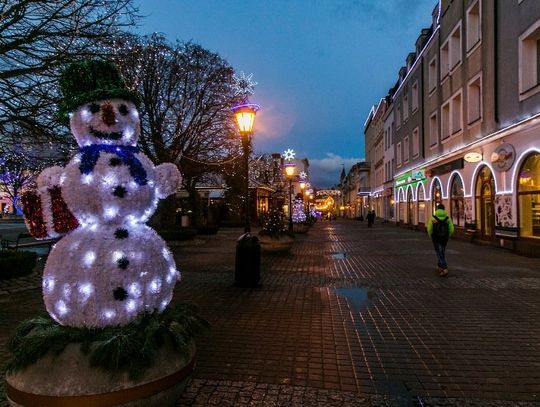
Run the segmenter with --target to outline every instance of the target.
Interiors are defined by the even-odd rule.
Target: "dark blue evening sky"
[[[364,157],[363,125],[372,105],[377,103],[394,83],[408,53],[413,50],[415,41],[421,28],[429,26],[436,0],[232,0],[136,0],[142,15],[146,16],[138,28],[140,34],[163,33],[171,40],[191,40],[223,56],[237,72],[251,73],[258,84],[251,100],[263,106],[256,120],[255,146],[258,152],[280,152],[292,147],[300,158],[307,157],[310,161],[310,172],[313,183],[320,187],[337,183],[342,163],[347,169],[353,164]]]

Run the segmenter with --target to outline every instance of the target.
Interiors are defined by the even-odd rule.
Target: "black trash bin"
[[[260,267],[261,249],[259,239],[250,233],[242,234],[237,241],[236,252],[235,270],[234,281],[234,285],[238,287],[255,287],[259,286],[260,274]]]

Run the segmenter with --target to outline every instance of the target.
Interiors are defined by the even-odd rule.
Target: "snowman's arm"
[[[54,187],[60,185],[61,183],[62,176],[64,172],[64,168],[59,166],[49,167],[44,169],[39,175],[37,179],[37,187],[40,192],[45,192],[49,189]]]
[[[177,192],[180,187],[182,178],[177,166],[171,163],[165,163],[159,165],[155,167],[155,185],[157,189],[157,194],[160,199],[163,199],[172,194]]]

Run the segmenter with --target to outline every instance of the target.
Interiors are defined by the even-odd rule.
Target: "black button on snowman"
[[[43,296],[47,311],[59,324],[80,327],[101,327],[126,324],[142,313],[164,310],[171,300],[174,286],[179,277],[172,255],[163,240],[145,223],[155,211],[158,201],[177,191],[182,179],[175,164],[168,163],[155,166],[136,146],[140,133],[140,123],[137,107],[138,97],[126,88],[120,74],[112,63],[99,60],[86,60],[70,65],[63,73],[60,84],[64,99],[59,113],[69,119],[71,130],[79,146],[79,151],[65,167],[49,167],[38,176],[38,187],[43,206],[50,202],[47,198],[50,189],[59,186],[66,205],[80,225],[63,237],[52,250],[46,263],[43,279]],[[43,208],[44,221],[48,228],[53,224],[49,215],[55,208]]]

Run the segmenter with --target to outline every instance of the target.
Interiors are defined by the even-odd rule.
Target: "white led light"
[[[91,184],[93,180],[93,175],[91,174],[84,174],[81,176],[81,180],[82,184],[86,184],[87,185]]]
[[[102,179],[103,184],[107,186],[112,186],[117,184],[117,179],[114,175],[109,173],[110,174],[105,175]]]
[[[71,286],[67,283],[63,285],[63,293],[65,298],[68,300],[71,294]]]
[[[51,293],[54,289],[55,285],[55,280],[53,277],[49,276],[48,276],[43,279],[43,288],[47,293]]]
[[[117,261],[123,257],[123,253],[120,251],[114,251],[113,254],[113,261],[115,262]]]
[[[129,285],[128,292],[133,296],[137,298],[141,296],[142,294],[142,289],[140,284],[135,282]]]
[[[68,313],[69,309],[68,308],[63,300],[60,300],[56,303],[55,308],[56,310],[59,315],[62,316]]]
[[[66,177],[65,173],[64,175],[63,173],[60,177],[59,182],[60,185],[63,185],[65,181]]]
[[[119,209],[118,207],[106,207],[105,210],[104,217],[107,219],[111,219],[118,215]]]
[[[91,251],[89,251],[85,253],[84,260],[83,260],[85,265],[88,267],[90,267],[94,262],[96,258],[96,256],[95,252]]]
[[[104,310],[103,312],[103,316],[107,319],[111,319],[115,317],[116,316],[116,312],[112,310]]]
[[[161,302],[160,307],[160,311],[163,311],[167,306],[169,302],[170,301],[165,300]]]
[[[162,248],[162,253],[163,257],[167,260],[170,260],[171,256],[171,252],[165,247]]]
[[[126,309],[128,312],[132,312],[136,310],[136,301],[134,300],[128,300],[126,304]]]
[[[87,109],[82,109],[81,112],[81,116],[84,121],[87,122],[91,119],[92,116],[89,110]]]
[[[152,293],[156,294],[160,292],[161,288],[161,279],[157,278],[153,279],[150,284],[150,289]]]

